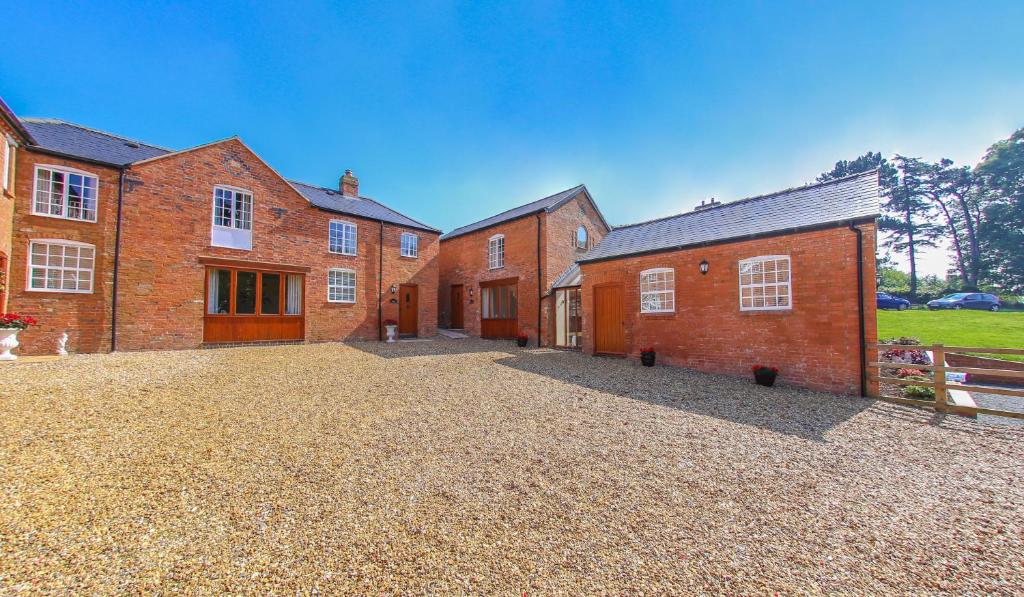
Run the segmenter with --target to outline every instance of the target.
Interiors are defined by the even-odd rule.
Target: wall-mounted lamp
[[[396,294],[397,292],[397,286],[393,284],[390,286],[390,290],[391,294]]]
[[[469,298],[473,298],[474,290],[472,287],[470,288],[469,289]]]
[[[706,260],[702,260],[699,265],[699,268],[702,275],[706,275],[708,273],[709,269],[709,264]]]

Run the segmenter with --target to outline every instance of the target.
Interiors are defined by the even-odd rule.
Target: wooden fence
[[[948,346],[937,344],[931,346],[888,344],[875,344],[868,347],[878,349],[879,353],[890,350],[923,350],[932,352],[932,365],[923,365],[875,361],[868,363],[869,379],[875,382],[906,386],[933,387],[935,394],[934,401],[879,395],[873,397],[891,402],[935,409],[936,411],[969,416],[984,414],[1024,419],[1024,412],[1008,411],[952,403],[949,398],[949,390],[959,390],[1024,398],[1024,389],[1015,389],[981,386],[949,382],[946,378],[947,372],[985,375],[1024,381],[1024,371],[970,367],[951,367],[945,365],[946,353],[971,353],[1013,355],[1024,355],[1023,349],[964,347]],[[904,368],[932,372],[932,381],[911,380],[883,375],[886,369],[899,369]]]

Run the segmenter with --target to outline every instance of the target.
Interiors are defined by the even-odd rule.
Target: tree
[[[883,174],[882,178],[889,178],[895,176],[895,171],[880,152],[869,152],[850,161],[845,160],[837,161],[833,169],[818,176],[816,180],[820,183],[876,169],[879,169]]]
[[[983,208],[984,219],[981,223],[980,235],[984,259],[989,268],[992,281],[997,286],[1012,292],[1024,292],[1024,128],[1016,130],[1008,139],[993,144],[975,170],[981,189],[990,203]]]
[[[882,187],[882,193],[886,198],[882,204],[883,215],[879,221],[880,229],[890,233],[890,237],[885,243],[891,250],[907,254],[910,268],[910,296],[916,299],[918,292],[918,280],[916,259],[918,250],[927,247],[935,247],[937,238],[941,235],[942,228],[930,223],[931,207],[925,198],[923,193],[926,183],[925,177],[927,172],[920,167],[921,163],[918,159],[897,155],[894,159],[895,170],[899,172],[899,178]]]

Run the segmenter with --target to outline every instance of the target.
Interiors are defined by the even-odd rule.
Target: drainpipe
[[[861,397],[866,397],[866,359],[865,316],[864,290],[863,253],[862,230],[851,221],[848,228],[856,234],[857,250],[857,281],[858,299],[859,331],[860,366],[860,393]]]
[[[380,224],[379,249],[378,295],[378,341],[383,340],[382,316],[383,302],[383,251],[384,229],[384,223],[381,219]]]
[[[125,175],[125,166],[120,166],[115,231],[115,242],[113,262],[112,294],[111,309],[111,352],[115,352],[117,345],[117,307],[119,276],[119,262],[121,241],[123,198]]]
[[[538,332],[537,343],[539,349],[542,345],[541,337],[542,333],[542,308],[543,298],[542,275],[541,236],[541,215],[539,212],[536,217],[537,219],[537,273],[538,295],[537,334]]]

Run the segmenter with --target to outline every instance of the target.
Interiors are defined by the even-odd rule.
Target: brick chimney
[[[340,178],[339,185],[339,189],[343,196],[347,196],[358,197],[358,192],[359,182],[358,178],[354,176],[351,170],[346,169],[343,176]]]

